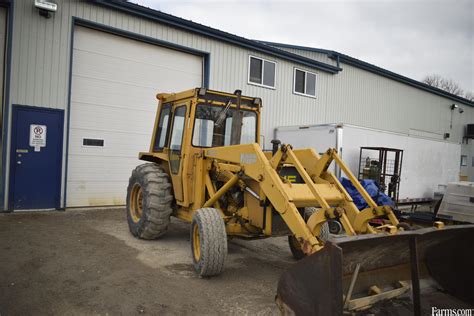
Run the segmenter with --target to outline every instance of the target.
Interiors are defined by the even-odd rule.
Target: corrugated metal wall
[[[406,133],[412,130],[420,130],[430,133],[436,138],[444,132],[452,132],[451,141],[461,142],[462,125],[474,121],[474,110],[469,108],[461,115],[455,114],[453,119],[454,127],[450,130],[450,111],[447,106],[453,101],[342,63],[343,71],[336,75],[332,75],[318,71],[317,99],[292,94],[294,64],[204,37],[186,32],[135,16],[111,10],[82,1],[57,0],[59,11],[50,20],[41,17],[29,1],[15,1],[12,82],[12,103],[59,108],[66,108],[68,100],[68,79],[72,16],[78,17],[131,32],[189,47],[210,53],[210,88],[232,92],[239,87],[245,94],[262,97],[264,102],[264,116],[263,131],[268,143],[274,126],[336,122],[342,122]],[[268,89],[247,84],[248,54],[267,58],[277,62],[276,90]],[[323,54],[299,51],[301,55],[328,63],[335,64]],[[296,49],[284,49],[297,54]]]
[[[324,121],[328,123],[341,122],[380,129],[439,139],[443,139],[443,133],[451,133],[450,141],[460,143],[464,134],[465,124],[474,122],[474,111],[472,107],[460,105],[465,113],[453,112],[452,129],[451,126],[451,114],[450,105],[457,102],[407,85],[361,69],[353,66],[341,63],[342,72],[329,78],[327,104]],[[279,48],[296,54],[323,62],[335,64],[334,60],[328,58],[326,54],[292,48]]]
[[[450,105],[456,102],[384,77],[372,73],[349,65],[342,64],[343,71],[329,79],[328,103],[326,121],[337,121],[403,133],[414,134],[442,139],[444,133],[451,133],[449,141],[461,143],[465,125],[470,122],[474,122],[474,108],[468,106],[459,105],[464,109],[464,113],[450,110]],[[452,121],[453,125],[452,130],[450,126],[451,114],[453,115]]]
[[[344,71],[334,75],[299,66],[282,59],[275,58],[151,21],[146,19],[77,0],[56,0],[59,10],[49,19],[41,18],[31,1],[14,1],[14,14],[11,87],[11,103],[62,109],[67,109],[69,94],[69,76],[72,18],[76,17],[112,27],[210,53],[210,88],[232,92],[236,89],[242,89],[244,94],[262,97],[264,106],[262,131],[268,149],[274,127],[281,126],[341,122],[405,133],[421,133],[438,138],[446,131],[452,134],[450,141],[461,142],[463,126],[469,122],[474,122],[474,109],[466,106],[463,114],[453,113],[453,129],[449,129],[451,113],[448,106],[454,101],[431,94],[348,65],[343,65]],[[277,62],[276,89],[268,89],[247,84],[248,58],[250,54]],[[317,73],[317,99],[293,94],[293,70],[295,66]],[[301,55],[334,64],[321,54]]]
[[[467,176],[469,180],[470,181],[474,181],[474,139],[470,139],[465,141],[464,145],[462,146],[461,155],[465,155],[467,157],[466,166],[461,166],[461,175]]]
[[[196,49],[210,53],[210,88],[232,92],[236,89],[242,89],[244,94],[262,97],[264,104],[264,116],[263,131],[268,145],[275,126],[285,125],[319,123],[323,122],[327,93],[328,79],[334,75],[309,69],[318,74],[318,99],[295,95],[292,92],[294,63],[268,56],[170,27],[148,20],[98,6],[82,1],[72,1],[58,0],[58,13],[57,11],[50,20],[40,17],[33,4],[27,1],[15,1],[15,10],[12,79],[12,103],[65,109],[68,101],[68,79],[72,16],[81,18],[116,28]],[[250,54],[277,62],[276,89],[268,89],[247,84],[248,58]]]

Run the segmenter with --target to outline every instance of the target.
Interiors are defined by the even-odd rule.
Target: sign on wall
[[[30,132],[29,145],[33,147],[35,152],[40,152],[41,148],[46,146],[46,140],[47,126],[44,125],[32,124],[30,126]]]

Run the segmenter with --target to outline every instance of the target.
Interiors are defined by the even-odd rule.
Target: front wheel
[[[214,276],[220,274],[224,269],[224,265],[227,252],[227,236],[224,222],[219,212],[213,208],[203,208],[196,211],[193,217],[191,225],[191,247],[193,264],[199,276],[206,277]]]

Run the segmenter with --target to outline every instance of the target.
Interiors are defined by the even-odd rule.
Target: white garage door
[[[66,207],[87,206],[124,205],[128,181],[132,168],[141,163],[137,158],[139,151],[147,151],[150,143],[157,103],[155,96],[157,92],[174,92],[201,86],[203,62],[202,57],[137,41],[82,27],[76,27],[74,37],[72,86],[69,140],[68,175]]]

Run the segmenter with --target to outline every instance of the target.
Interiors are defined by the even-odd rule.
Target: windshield
[[[192,143],[195,147],[212,147],[227,146],[231,144],[232,130],[232,118],[237,112],[237,110],[228,106],[214,106],[206,104],[198,104],[196,110],[195,120]],[[255,143],[257,139],[256,131],[257,127],[257,114],[253,111],[241,109],[242,115],[242,127],[240,140],[240,144],[244,144]]]

